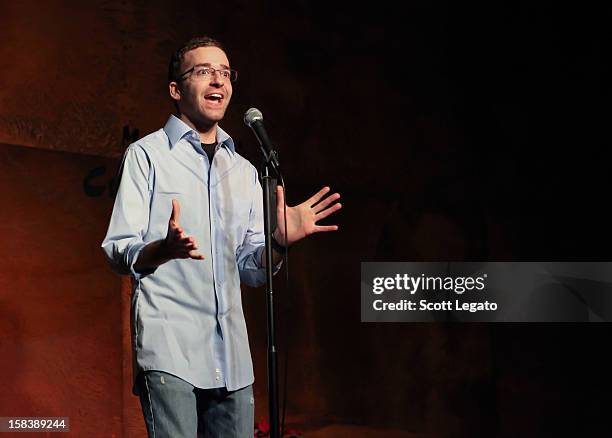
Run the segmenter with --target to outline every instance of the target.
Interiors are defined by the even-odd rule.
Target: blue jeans
[[[147,371],[139,373],[138,380],[141,405],[149,438],[252,438],[254,434],[254,402],[252,384],[236,391],[228,391],[224,388],[208,389],[200,389],[173,375],[158,371]]]

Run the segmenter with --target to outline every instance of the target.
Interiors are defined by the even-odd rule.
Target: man
[[[255,168],[236,152],[231,137],[219,127],[232,95],[232,83],[237,77],[220,43],[207,36],[191,40],[173,55],[169,68],[169,93],[177,108],[178,116],[171,115],[165,127],[128,146],[122,165],[122,175],[108,231],[102,246],[114,270],[133,277],[132,317],[135,360],[134,394],[139,395],[149,437],[193,438],[198,433],[208,437],[252,437],[254,420],[253,371],[240,293],[240,281],[255,287],[265,283],[265,268],[262,199],[262,190]],[[283,209],[284,193],[278,186],[277,228],[274,233],[274,262],[278,271],[285,248],[312,233],[337,230],[337,226],[320,226],[315,223],[341,208],[338,194],[328,195],[329,189],[324,188],[300,205],[287,208],[287,232],[285,236]]]

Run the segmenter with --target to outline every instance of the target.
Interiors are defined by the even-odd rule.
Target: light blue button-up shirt
[[[108,231],[102,247],[115,273],[133,276],[132,310],[135,375],[142,370],[155,370],[171,373],[200,388],[227,387],[231,392],[254,382],[253,370],[241,300],[240,281],[255,287],[265,283],[265,271],[260,263],[264,247],[262,191],[254,166],[236,152],[231,136],[217,127],[218,146],[211,165],[201,146],[200,135],[175,116],[171,116],[164,127],[130,145],[124,155],[120,183]],[[175,259],[146,272],[135,272],[134,265],[140,252],[147,243],[165,238],[172,209],[172,199],[177,199],[180,205],[179,223],[187,235],[194,237],[205,260]]]

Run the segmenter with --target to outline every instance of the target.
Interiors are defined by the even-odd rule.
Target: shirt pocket
[[[219,218],[219,224],[225,232],[226,236],[231,238],[234,248],[242,243],[249,225],[252,205],[251,192],[252,194],[252,186],[248,186],[237,181],[232,182],[229,178],[222,181],[214,188],[216,201],[216,206],[215,210]]]

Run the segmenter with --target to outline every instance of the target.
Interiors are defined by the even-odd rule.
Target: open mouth
[[[220,103],[222,102],[224,98],[222,94],[218,93],[212,93],[205,96],[205,100],[215,103]]]

